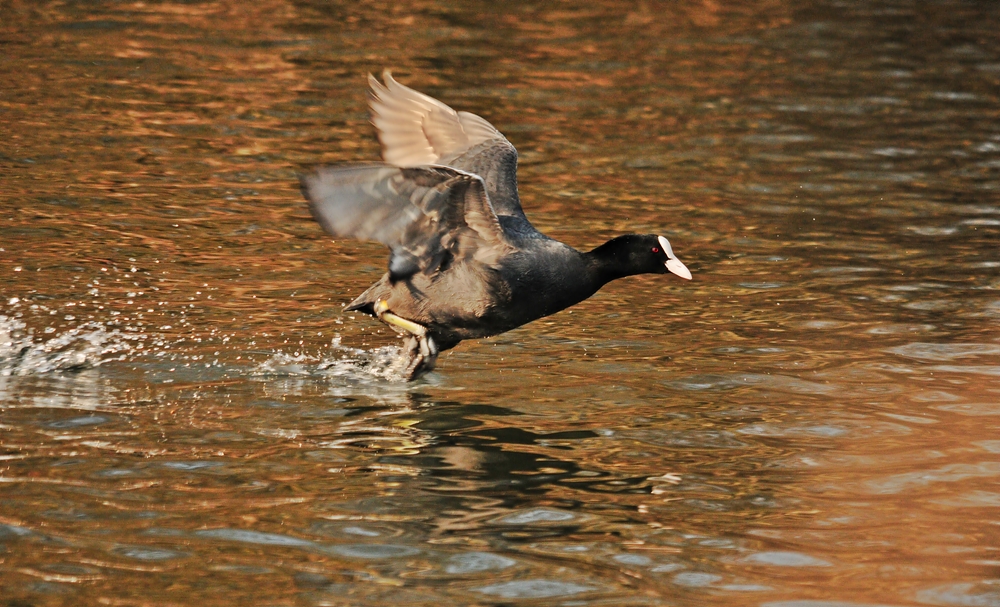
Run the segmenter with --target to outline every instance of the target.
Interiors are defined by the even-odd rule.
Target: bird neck
[[[621,236],[610,240],[594,249],[584,254],[591,270],[592,278],[595,282],[598,289],[609,282],[621,278],[641,273],[631,259],[630,236]]]

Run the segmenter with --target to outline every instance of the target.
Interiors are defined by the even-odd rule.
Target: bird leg
[[[404,359],[403,373],[409,380],[413,380],[430,371],[435,367],[438,349],[432,337],[427,334],[427,330],[424,326],[390,312],[387,303],[380,299],[374,304],[374,311],[379,320],[390,326],[407,334],[404,343]]]

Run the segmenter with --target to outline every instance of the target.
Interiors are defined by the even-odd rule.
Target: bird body
[[[370,314],[376,302],[382,300],[398,315],[431,328],[439,349],[446,350],[463,340],[493,336],[569,307],[593,295],[599,287],[594,280],[583,280],[569,288],[556,288],[562,276],[590,277],[595,269],[583,254],[557,241],[544,238],[529,240],[527,247],[510,253],[491,266],[474,263],[463,262],[432,275],[416,274],[401,289],[393,284],[388,273],[347,306],[347,310],[358,310]]]
[[[389,272],[346,307],[376,317],[408,335],[403,364],[405,373],[413,379],[433,368],[437,354],[465,340],[497,335],[588,299],[610,280],[641,273],[673,273],[690,280],[691,274],[673,253],[667,238],[654,235],[624,235],[611,240],[589,252],[580,252],[537,231],[523,214],[517,190],[517,151],[491,124],[476,115],[455,111],[438,101],[399,84],[386,72],[384,86],[370,75],[372,120],[379,133],[385,162],[322,168],[302,179],[302,189],[318,222],[333,236],[375,240],[390,247]]]

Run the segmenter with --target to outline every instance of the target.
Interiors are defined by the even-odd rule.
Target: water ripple
[[[917,600],[922,603],[933,605],[968,607],[1000,607],[1000,590],[994,584],[956,583],[936,587],[919,591],[916,596]]]
[[[214,539],[220,539],[253,544],[298,547],[314,547],[314,542],[284,535],[228,528],[216,529],[200,530],[193,532],[196,536]]]
[[[889,352],[910,358],[935,361],[948,361],[961,358],[984,356],[1000,355],[1000,344],[954,344],[914,342],[906,345],[888,349]]]
[[[575,583],[555,581],[540,579],[530,579],[532,580],[513,581],[491,585],[474,589],[478,593],[509,599],[538,599],[572,595],[590,591],[596,589],[592,586],[587,586]]]
[[[935,483],[948,482],[955,482],[971,478],[988,478],[1000,476],[1000,462],[982,462],[978,464],[953,464],[932,470],[904,473],[877,480],[869,481],[865,484],[874,494],[892,494],[927,486]]]
[[[445,566],[445,572],[450,574],[461,575],[486,571],[506,569],[517,564],[516,560],[494,554],[482,552],[468,552],[451,556]]]
[[[828,567],[832,564],[827,561],[801,553],[785,551],[773,551],[756,553],[745,557],[742,561],[751,564],[766,565],[784,567]]]

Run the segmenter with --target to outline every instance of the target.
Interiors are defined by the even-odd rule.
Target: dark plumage
[[[523,213],[517,190],[517,152],[498,130],[477,115],[453,110],[441,102],[399,84],[386,71],[385,86],[369,75],[372,121],[378,130],[384,163],[324,167],[302,178],[302,189],[316,220],[333,236],[380,241],[390,248],[389,272],[346,307],[377,317],[408,336],[403,371],[412,379],[432,369],[438,352],[456,346],[461,340],[497,335],[585,300],[611,280],[642,273],[672,273],[690,280],[690,272],[674,255],[666,238],[654,235],[627,235],[618,237],[584,254],[535,230]]]

